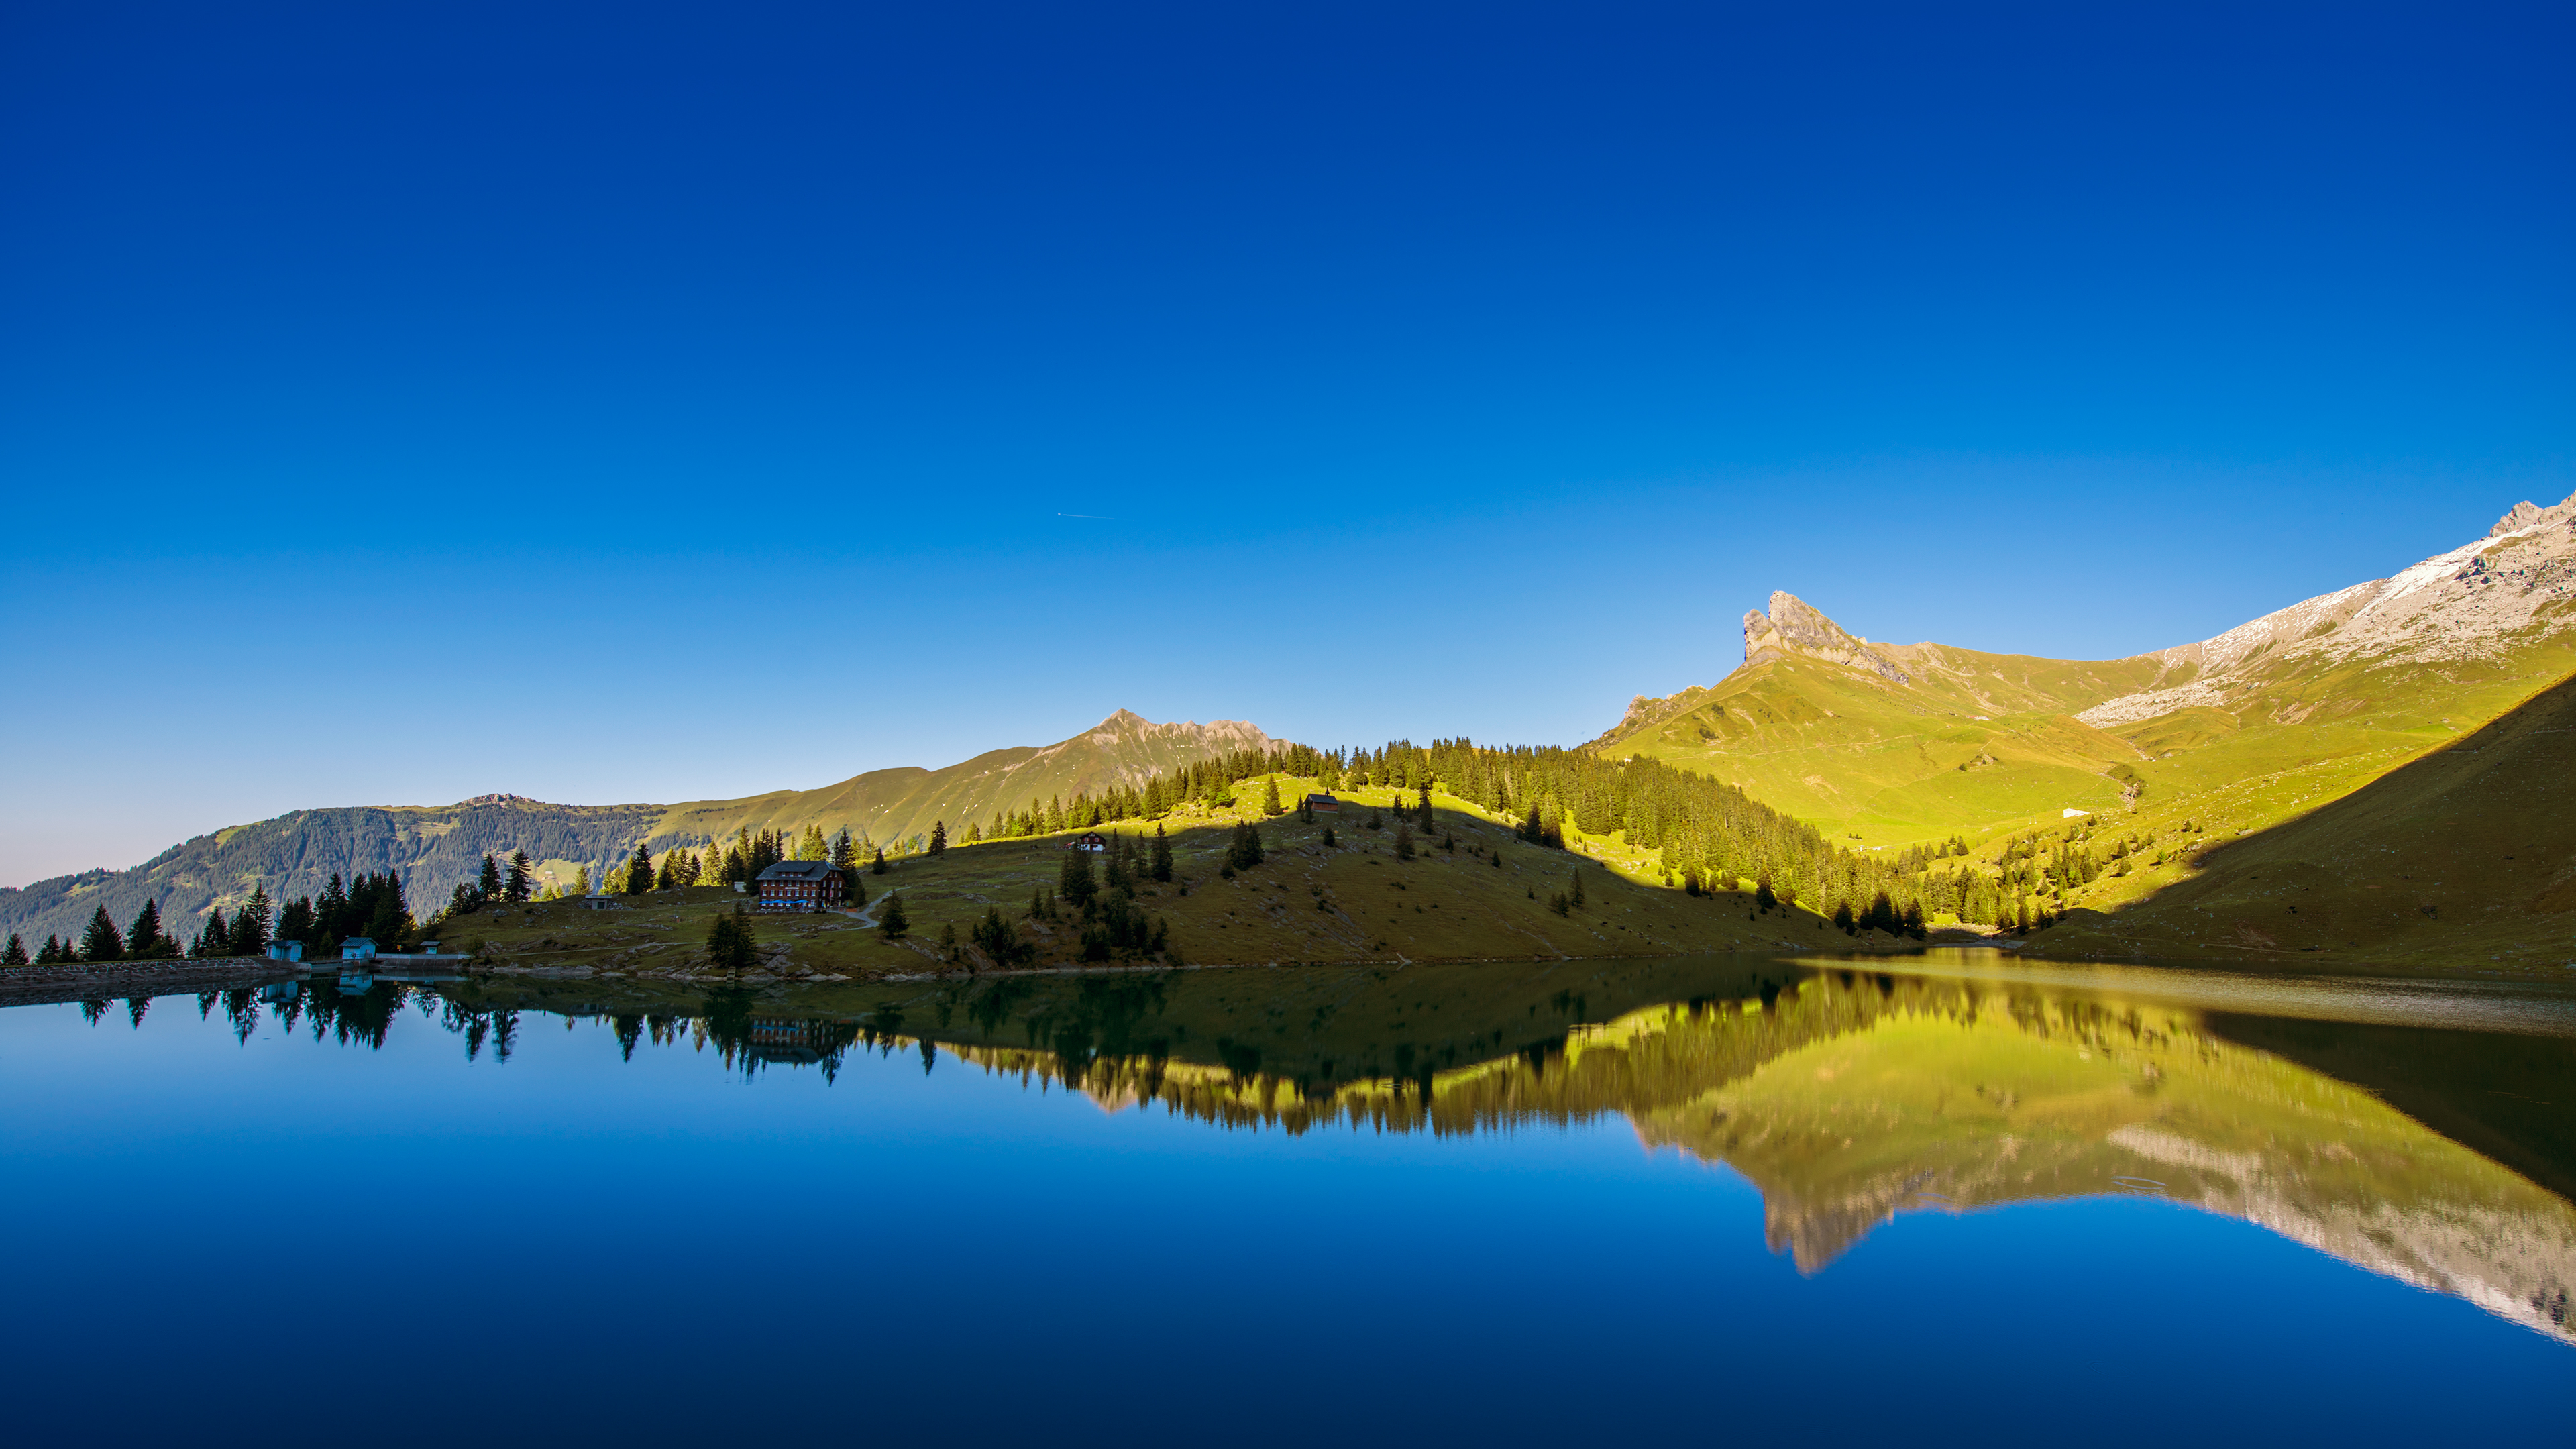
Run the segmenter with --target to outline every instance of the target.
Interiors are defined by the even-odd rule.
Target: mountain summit
[[[1748,611],[1743,620],[1746,664],[1781,654],[1798,654],[1871,670],[1896,683],[1910,684],[1909,675],[1823,614],[1786,591],[1775,591],[1769,598],[1769,612]]]

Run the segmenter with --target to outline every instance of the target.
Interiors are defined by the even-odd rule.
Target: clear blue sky
[[[311,804],[438,803],[493,789],[582,803],[730,795],[1059,738],[1122,706],[1158,719],[1236,717],[1320,745],[1463,733],[1488,741],[1580,741],[1638,694],[1712,681],[1738,662],[1740,614],[1787,587],[1867,636],[2106,657],[2191,639],[2473,537],[2510,503],[2576,489],[2571,453],[2571,21],[2563,6],[1399,6],[125,5],[12,5],[0,42],[0,474],[7,482],[0,882],[138,860],[188,834]]]

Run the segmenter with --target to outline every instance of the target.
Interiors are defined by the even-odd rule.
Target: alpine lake
[[[1207,969],[704,990],[599,979],[303,977],[229,991],[0,1009],[11,1443],[243,1443],[1204,1442],[1302,1446],[1536,1441],[2576,1442],[2576,988],[2057,964],[1938,950],[1896,960],[1736,956],[1511,964]]]

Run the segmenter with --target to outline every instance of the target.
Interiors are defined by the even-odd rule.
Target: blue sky
[[[2194,638],[2471,538],[2514,501],[2571,492],[2571,21],[2551,7],[1283,7],[180,5],[14,6],[0,55],[0,476],[7,482],[0,882],[138,860],[189,834],[310,804],[438,803],[493,789],[587,803],[732,795],[1062,737],[1122,706],[1158,719],[1232,717],[1323,745],[1463,733],[1489,741],[1576,742],[1611,722],[1630,695],[1710,682],[1738,662],[1740,614],[1787,587],[1867,636],[2108,657]]]

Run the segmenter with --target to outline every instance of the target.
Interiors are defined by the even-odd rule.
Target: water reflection
[[[380,1047],[410,1004],[478,1059],[508,1061],[522,1011],[602,1021],[622,1060],[642,1049],[711,1050],[730,1075],[813,1068],[831,1082],[852,1050],[918,1050],[928,1072],[941,1051],[987,1072],[1080,1092],[1110,1111],[1151,1105],[1214,1126],[1303,1133],[1330,1128],[1468,1135],[1621,1115],[1645,1145],[1733,1167],[1762,1191],[1769,1245],[1816,1273],[1896,1216],[2107,1194],[2147,1194],[2252,1222],[2374,1272],[2451,1294],[2567,1342],[2576,1269],[2576,1154],[2557,1095],[2576,1083],[2576,1014],[2567,995],[2395,984],[2011,965],[1971,958],[1859,963],[1731,960],[1019,977],[905,986],[686,990],[597,982],[309,982],[199,996],[246,1040],[262,1015],[348,1046]],[[110,1003],[81,1004],[94,1024]]]

